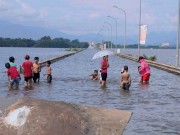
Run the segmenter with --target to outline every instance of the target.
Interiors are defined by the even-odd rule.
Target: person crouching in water
[[[122,73],[121,74],[120,82],[121,86],[121,88],[125,90],[129,90],[129,88],[131,85],[131,78],[129,73],[128,72],[128,66],[124,66],[124,69]]]
[[[8,82],[9,90],[13,89],[14,82],[16,85],[16,89],[19,89],[19,85],[20,79],[21,81],[20,75],[17,68],[15,67],[17,66],[12,66],[11,68],[10,63],[6,63],[5,66],[8,70],[7,69]]]
[[[98,75],[99,77],[98,70],[94,70],[94,73],[90,75],[92,80],[98,80]]]
[[[33,78],[34,83],[36,83],[38,81],[39,83],[40,77],[41,68],[39,62],[39,57],[35,57],[34,59],[33,68],[33,75],[34,73]]]
[[[33,64],[30,60],[30,56],[28,55],[25,56],[25,61],[23,62],[22,67],[24,74],[24,78],[25,84],[24,82],[25,87],[28,87],[28,85],[31,89],[32,85],[33,71]]]
[[[51,71],[52,71],[50,64],[51,66],[51,62],[49,61],[47,61],[46,66],[47,67],[46,72],[44,75],[45,76],[47,76],[47,83],[51,83],[52,79]]]

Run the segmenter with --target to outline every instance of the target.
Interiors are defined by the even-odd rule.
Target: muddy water
[[[41,76],[41,81],[39,84],[35,84],[33,90],[29,90],[27,91],[23,90],[23,80],[21,83],[19,91],[12,91],[8,92],[6,86],[6,80],[5,75],[0,84],[1,89],[0,93],[0,97],[5,97],[9,98],[14,97],[32,97],[42,99],[57,101],[62,101],[81,104],[92,106],[112,108],[121,109],[127,110],[133,112],[132,118],[125,130],[124,135],[163,135],[165,134],[170,135],[175,135],[180,134],[180,105],[179,107],[180,101],[180,77],[151,67],[151,79],[149,85],[143,85],[139,84],[139,75],[137,72],[138,63],[134,62],[114,56],[109,57],[110,67],[108,73],[107,88],[100,88],[98,82],[90,80],[89,76],[93,71],[95,69],[99,69],[101,59],[91,61],[92,55],[98,51],[95,50],[88,49],[84,51],[55,63],[52,65],[53,73],[52,72],[53,79],[52,84],[48,85],[44,76]],[[119,78],[121,69],[124,65],[128,65],[129,69],[132,79],[132,85],[129,92],[122,91],[119,87]],[[45,72],[43,68],[42,73]]]

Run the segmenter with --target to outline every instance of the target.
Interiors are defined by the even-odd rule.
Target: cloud
[[[6,2],[5,0],[0,0],[0,10],[1,12],[4,11],[8,10],[11,6],[11,4]]]
[[[32,25],[32,24],[36,25],[41,22],[43,22],[43,19],[47,16],[48,12],[47,10],[43,9],[36,9],[30,6],[24,2],[20,0],[18,0],[12,1],[14,2],[0,0],[0,7],[3,7],[3,12],[1,8],[0,17],[2,19],[8,20],[12,22],[24,24],[25,22],[28,25]]]
[[[29,16],[35,16],[39,13],[38,12],[36,9],[32,8],[25,3],[20,0],[16,0],[16,2],[20,5],[20,9],[19,10],[22,14],[23,15],[31,17]]]
[[[64,31],[65,32],[70,32],[70,34],[93,33],[97,33],[102,26],[105,20],[111,22],[114,28],[115,26],[113,21],[107,18],[108,15],[118,19],[118,30],[121,34],[124,27],[124,14],[119,10],[112,6],[117,6],[125,10],[127,14],[127,32],[129,33],[138,34],[139,16],[139,0],[86,0],[55,0],[51,1],[43,0],[32,0],[28,1],[20,0],[0,0],[0,18],[3,19],[8,20],[27,25],[35,25],[44,27],[48,27]],[[177,4],[178,0],[168,1],[170,0],[149,0],[145,1],[142,1],[142,23],[149,25],[149,31],[164,31],[166,30],[171,31],[175,29],[177,25]]]
[[[100,16],[99,12],[93,12],[89,14],[89,18],[93,19],[96,18],[100,17]]]
[[[31,7],[25,3],[20,0],[16,0],[16,1],[20,6],[21,7],[17,10],[20,16],[21,15],[23,17],[34,17],[38,18],[38,17],[42,18],[47,16],[48,13],[47,10],[41,9],[39,10]]]

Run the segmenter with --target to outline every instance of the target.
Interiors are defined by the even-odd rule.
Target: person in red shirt
[[[101,87],[102,87],[106,86],[107,72],[108,67],[109,69],[108,56],[104,56],[101,62],[101,78],[102,76]]]
[[[25,87],[29,87],[27,86],[32,87],[32,83],[33,73],[33,64],[30,60],[30,56],[28,55],[26,55],[25,58],[25,62],[22,63],[22,68],[24,72],[24,77],[25,85],[24,83]]]
[[[16,83],[16,89],[20,88],[19,87],[19,83],[21,79],[20,76],[20,75],[17,68],[15,67],[17,66],[12,66],[11,68],[10,63],[6,63],[5,66],[8,70],[7,71],[9,86],[10,91],[13,87],[14,83]]]

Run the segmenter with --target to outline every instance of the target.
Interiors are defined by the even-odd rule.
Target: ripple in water
[[[96,50],[87,49],[87,50],[62,60],[56,63],[52,64],[52,73],[53,79],[52,84],[47,84],[45,76],[41,76],[41,83],[34,85],[34,90],[24,91],[23,86],[23,81],[21,82],[20,91],[12,91],[8,92],[7,87],[5,83],[6,79],[5,74],[3,79],[0,83],[1,89],[0,93],[0,97],[9,97],[13,96],[22,97],[30,97],[49,100],[56,101],[64,101],[66,102],[82,104],[90,106],[103,107],[127,110],[133,112],[133,115],[130,122],[125,130],[124,135],[139,135],[143,134],[148,135],[161,135],[168,134],[175,135],[180,134],[180,119],[180,109],[179,105],[180,101],[180,91],[179,93],[180,84],[178,83],[180,80],[179,76],[174,75],[151,67],[151,79],[149,85],[143,85],[139,84],[139,75],[137,72],[138,63],[134,62],[114,56],[109,56],[110,67],[108,71],[107,88],[104,89],[100,88],[98,81],[93,81],[88,77],[93,71],[95,69],[99,70],[101,58],[93,61],[91,59]],[[119,89],[119,80],[121,68],[125,65],[129,65],[129,69],[132,79],[132,85],[129,92],[124,91]],[[42,69],[42,73],[44,73],[46,69]],[[34,56],[39,54],[37,52]],[[157,55],[161,55],[160,53]]]

